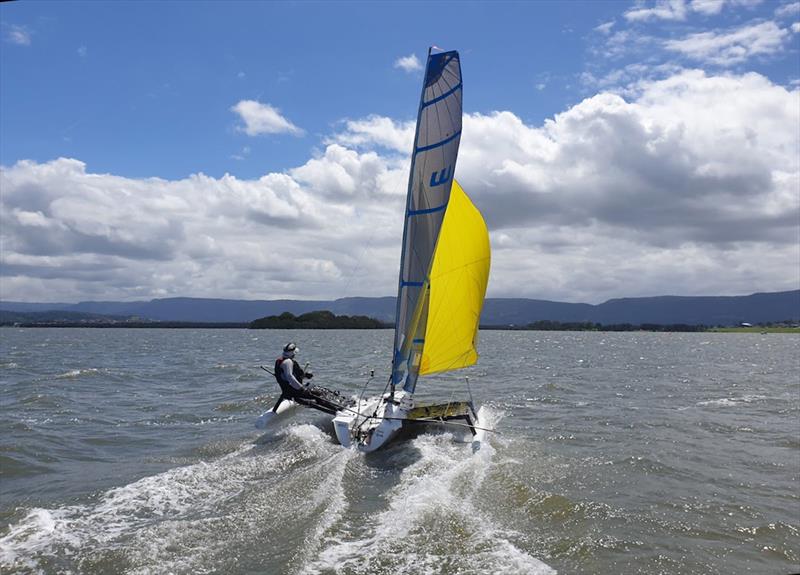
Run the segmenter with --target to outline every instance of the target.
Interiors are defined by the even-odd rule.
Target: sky
[[[178,296],[247,299],[319,299],[396,294],[408,168],[425,59],[429,45],[460,51],[463,77],[464,120],[456,177],[487,219],[493,252],[488,296],[599,303],[611,298],[665,295],[732,295],[800,289],[800,0],[637,0],[613,2],[13,2],[0,4],[0,299],[7,301],[74,302],[89,300],[129,301]]]

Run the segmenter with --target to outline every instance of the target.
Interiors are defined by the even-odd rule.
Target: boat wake
[[[264,572],[285,574],[436,573],[448,572],[542,574],[554,572],[529,552],[524,535],[496,524],[486,498],[492,491],[495,449],[490,438],[476,453],[453,433],[433,428],[372,457],[337,446],[329,431],[305,422],[279,428],[268,443],[235,445],[223,456],[168,470],[86,498],[80,504],[32,509],[6,529],[0,541],[0,572],[29,573],[123,573],[140,575],[162,573],[225,573]],[[490,410],[480,416],[487,423],[497,422]]]
[[[91,503],[47,509],[34,507],[0,539],[0,572],[31,573],[73,572],[88,573],[193,573],[238,571],[241,557],[253,557],[253,565],[290,565],[297,550],[285,534],[294,531],[306,538],[306,549],[313,549],[314,544],[345,508],[345,498],[339,493],[348,459],[356,455],[331,444],[330,437],[313,425],[299,425],[287,429],[280,445],[269,450],[247,443],[217,460],[175,468],[102,493]],[[264,550],[263,541],[286,541]],[[309,523],[317,526],[309,532]]]
[[[419,459],[402,471],[397,487],[383,494],[385,510],[379,512],[347,517],[347,524],[336,524],[325,533],[319,553],[299,571],[308,575],[335,572],[345,574],[380,573],[407,574],[452,572],[526,574],[546,574],[555,573],[549,566],[524,551],[514,541],[523,539],[522,535],[495,525],[482,508],[482,492],[485,487],[485,480],[492,467],[494,448],[488,442],[476,453],[448,433],[419,435],[407,448],[418,450]],[[498,419],[487,412],[484,417],[487,422]]]

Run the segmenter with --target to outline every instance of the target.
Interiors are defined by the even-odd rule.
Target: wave
[[[760,402],[771,398],[761,395],[746,395],[739,397],[722,398],[703,401],[696,403],[697,406],[707,406],[730,407],[757,402]]]
[[[82,369],[74,369],[56,376],[54,377],[57,379],[74,379],[85,376],[94,376],[99,374],[106,370],[95,368],[84,368]]]
[[[0,571],[38,573],[77,571],[147,573],[229,571],[239,558],[229,550],[276,538],[294,516],[310,517],[319,522],[318,530],[326,530],[344,508],[343,497],[335,496],[350,452],[333,446],[328,435],[312,425],[301,425],[287,430],[279,448],[269,452],[247,443],[219,459],[171,469],[101,493],[89,504],[32,509],[0,538]],[[291,493],[307,491],[300,502],[293,496],[275,502],[275,494],[289,485]],[[294,470],[287,480],[287,470]]]

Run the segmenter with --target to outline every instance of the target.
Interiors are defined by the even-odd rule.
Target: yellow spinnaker
[[[487,285],[491,258],[488,230],[482,216],[458,183],[454,179],[448,204],[437,243],[429,277],[430,289],[426,330],[419,373],[423,375],[462,368],[474,364],[478,357],[476,348],[479,322]]]

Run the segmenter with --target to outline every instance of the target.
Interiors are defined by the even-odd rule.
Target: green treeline
[[[375,319],[365,316],[350,316],[344,315],[338,316],[329,311],[315,311],[296,316],[289,312],[285,312],[277,316],[270,316],[258,319],[249,324],[249,329],[371,329],[391,327]]]

